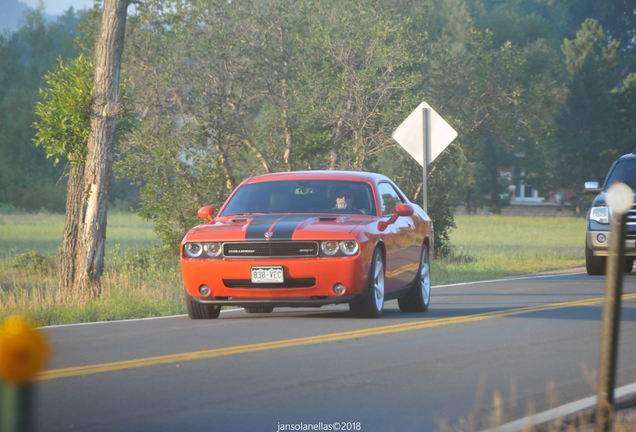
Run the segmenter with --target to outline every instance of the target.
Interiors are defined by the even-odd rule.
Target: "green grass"
[[[451,256],[435,260],[432,264],[433,283],[437,285],[451,283],[492,279],[501,277],[534,273],[551,270],[584,266],[585,220],[575,218],[537,218],[471,215],[456,217],[457,228],[451,232],[451,241],[454,247]]]
[[[102,293],[99,299],[81,303],[62,303],[57,301],[58,251],[61,244],[65,216],[57,214],[0,214],[0,321],[4,316],[16,314],[24,315],[43,325],[123,319],[186,313],[182,299],[183,285],[177,256],[160,246],[160,242],[152,230],[153,225],[142,220],[135,214],[111,212],[108,217],[106,249],[106,266],[102,280]]]
[[[34,251],[46,254],[54,254],[61,245],[64,227],[65,215],[42,213],[40,214],[0,214],[0,255],[23,253]],[[106,250],[119,244],[122,250],[131,249],[138,250],[160,244],[159,240],[153,231],[153,224],[143,221],[136,214],[113,212],[108,214]]]
[[[133,214],[111,212],[108,219],[106,267],[102,281],[102,293],[99,299],[83,303],[62,303],[57,301],[57,251],[61,243],[64,221],[63,215],[47,214],[0,214],[0,317],[16,314],[24,315],[44,325],[134,318],[186,313],[182,299],[183,285],[178,258],[174,253],[160,246],[151,225]],[[457,228],[450,234],[454,248],[451,256],[434,260],[432,264],[433,284],[439,284],[492,279],[499,277],[534,273],[542,271],[580,266],[584,265],[584,220],[571,218],[533,218],[486,216],[456,216]]]

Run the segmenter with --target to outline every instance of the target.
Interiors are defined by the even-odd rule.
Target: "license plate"
[[[284,274],[282,265],[277,267],[251,267],[251,273],[252,283],[284,283]]]

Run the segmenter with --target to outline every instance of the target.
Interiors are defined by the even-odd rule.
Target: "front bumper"
[[[195,301],[208,304],[215,304],[245,306],[279,305],[298,306],[319,306],[328,304],[349,302],[355,295],[364,293],[370,264],[359,255],[351,257],[339,257],[244,259],[204,259],[182,258],[181,265],[185,286],[188,293]],[[251,266],[283,266],[285,281],[303,281],[303,287],[298,287],[292,283],[287,286],[269,286],[264,288],[257,284],[251,284]],[[345,292],[339,296],[334,293],[333,288],[336,283],[344,284]],[[210,295],[202,297],[198,290],[201,285],[207,285],[211,291]],[[307,279],[313,282],[307,284]]]
[[[610,231],[590,231],[588,230],[586,235],[587,237],[587,244],[595,256],[609,256]],[[625,241],[625,256],[636,257],[636,238],[631,237],[636,237],[635,233],[628,233],[628,236]],[[598,237],[600,234],[604,235],[606,239],[603,243],[599,242]]]

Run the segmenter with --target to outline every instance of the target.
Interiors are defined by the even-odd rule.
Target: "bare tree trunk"
[[[228,159],[226,150],[221,146],[220,142],[221,138],[219,132],[219,136],[213,138],[211,134],[206,132],[204,135],[209,144],[213,145],[220,159],[223,172],[226,178],[226,187],[230,190],[228,191],[233,191],[236,185],[236,182],[233,175]]]
[[[84,163],[82,163],[72,169],[68,181],[67,190],[65,223],[62,246],[60,254],[58,299],[63,302],[76,298],[78,296],[73,292],[76,270],[75,264],[78,251],[78,238],[83,202]]]
[[[282,60],[284,67],[284,71],[281,84],[282,90],[284,126],[285,130],[286,146],[284,154],[284,161],[288,168],[288,172],[293,170],[291,160],[291,155],[293,147],[293,135],[289,117],[289,112],[291,105],[289,101],[288,88],[289,64],[288,56],[285,51],[284,47],[285,33],[284,29],[281,25],[279,28],[280,38],[280,48]]]
[[[491,180],[490,185],[491,192],[492,214],[501,214],[501,210],[499,190],[499,172],[497,166],[492,166],[490,170],[490,174]]]
[[[336,126],[336,130],[334,135],[333,144],[330,150],[330,165],[329,169],[332,170],[338,169],[337,168],[339,160],[339,155],[341,147],[341,143],[343,134],[343,129],[345,125],[346,117],[347,117],[352,105],[352,101],[348,100],[346,107],[345,113],[339,118]]]
[[[96,46],[95,79],[94,84],[95,94],[91,110],[91,130],[88,140],[83,189],[84,204],[79,232],[75,282],[75,290],[78,296],[98,296],[101,290],[100,282],[103,270],[107,213],[114,152],[116,121],[118,105],[120,67],[124,41],[128,0],[104,0],[101,28]]]
[[[237,106],[233,102],[226,98],[226,103],[232,108],[238,123],[241,129],[241,136],[242,140],[254,153],[261,162],[264,168],[266,173],[272,173],[273,170],[267,158],[260,149],[250,138],[245,127],[243,120],[239,112]]]

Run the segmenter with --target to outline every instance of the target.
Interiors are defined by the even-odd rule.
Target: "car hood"
[[[603,191],[602,191],[595,197],[593,201],[592,206],[604,206],[605,204],[605,197],[606,193]]]
[[[192,229],[185,237],[184,241],[278,241],[301,240],[323,240],[345,238],[352,238],[357,227],[369,224],[378,219],[372,216],[314,215],[301,214],[271,215],[255,215],[226,217],[217,219],[213,223],[200,225]]]

